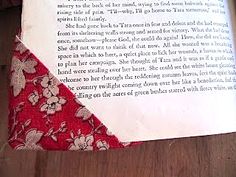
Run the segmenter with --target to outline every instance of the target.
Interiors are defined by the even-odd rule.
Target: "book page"
[[[231,24],[229,16],[227,0],[200,0],[196,1],[186,0],[169,1],[155,0],[120,1],[106,0],[87,1],[83,0],[35,0],[33,1],[24,1],[22,24],[22,41],[49,69],[58,79],[66,85],[89,110],[95,114],[107,128],[123,142],[192,136],[231,132],[236,130],[235,91],[236,87],[235,54]]]

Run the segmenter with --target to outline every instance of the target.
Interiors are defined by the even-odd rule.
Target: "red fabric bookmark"
[[[119,141],[117,137],[110,132],[108,130],[102,123],[79,102],[71,91],[56,78],[49,71],[23,44],[17,37],[15,43],[15,47],[10,74],[9,103],[9,144],[15,149],[44,150],[81,150],[85,151],[90,150],[105,150],[113,148],[123,148],[141,143],[123,143]]]

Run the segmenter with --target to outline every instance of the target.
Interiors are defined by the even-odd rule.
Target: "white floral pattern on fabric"
[[[121,144],[125,147],[130,145],[132,143],[128,142],[121,142]]]
[[[66,100],[65,99],[60,97],[53,96],[49,98],[48,98],[46,102],[47,103],[44,103],[41,107],[40,111],[42,112],[46,112],[48,115],[53,114],[58,111],[61,111],[62,109],[62,105],[66,103]]]
[[[81,119],[85,121],[91,118],[92,114],[88,109],[84,107],[82,107],[78,108],[78,110],[76,112],[75,116],[79,118],[83,118]]]
[[[73,144],[70,145],[69,150],[82,150],[86,151],[93,150],[93,146],[92,145],[94,141],[94,137],[91,135],[86,135],[86,136],[81,134],[81,135],[78,136],[80,137],[75,138]]]
[[[32,93],[28,96],[28,100],[30,101],[33,106],[34,106],[38,103],[40,96],[39,98],[39,93],[37,91],[33,91],[33,93]]]
[[[39,145],[41,144],[38,144],[41,139],[43,135],[43,132],[39,131],[38,131],[35,129],[31,129],[26,135],[26,137],[24,143],[17,146],[16,149],[21,150],[25,149],[38,150],[43,150],[43,148]]]
[[[37,64],[37,62],[33,60],[29,60],[21,61],[16,57],[13,57],[12,62],[11,71],[13,71],[11,78],[11,82],[10,84],[13,88],[13,94],[15,97],[19,95],[21,91],[25,88],[26,82],[26,80],[23,71],[27,73],[32,74],[36,72],[35,67]]]
[[[27,51],[27,49],[24,45],[24,44],[20,42],[21,43],[18,43],[15,49],[15,50],[20,52],[20,54],[22,54]]]
[[[99,142],[98,140],[96,144],[98,149],[101,150],[108,150],[109,148],[109,144],[105,141],[99,140]]]
[[[113,136],[113,133],[111,132],[110,132],[107,128],[106,133],[108,136]]]
[[[41,82],[41,86],[45,89],[43,91],[43,96],[47,97],[45,98],[50,98],[52,96],[57,96],[55,95],[59,94],[59,90],[58,85],[60,85],[60,83],[56,77],[54,77],[50,72],[48,75],[44,76]]]
[[[21,42],[19,38],[16,38],[15,42],[16,46],[13,59],[12,58],[11,77],[11,88],[9,109],[9,136],[8,143],[15,149],[48,150],[82,150],[86,151],[93,150],[105,150],[109,148],[122,148],[123,146],[115,136],[111,136],[111,134],[103,124],[85,108],[85,106],[70,91],[70,90],[58,81],[48,70]],[[32,118],[29,119],[28,115],[32,114]],[[73,133],[78,130],[77,135]],[[43,121],[39,119],[43,117]],[[70,139],[66,139],[69,135]]]
[[[54,127],[50,128],[46,134],[43,136],[49,137],[55,142],[59,141],[58,140],[58,135],[61,133],[63,133],[67,131],[66,123],[65,121],[61,123],[59,128],[55,130]]]

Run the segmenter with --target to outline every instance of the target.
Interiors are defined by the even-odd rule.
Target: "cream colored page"
[[[196,2],[186,0],[170,1],[143,0],[135,1],[122,0],[118,1],[104,0],[99,1],[39,0],[30,1],[24,0],[22,27],[22,40],[26,45],[49,69],[59,80],[65,83],[84,105],[92,112],[122,141],[136,141],[202,135],[231,132],[236,131],[235,92],[235,59],[231,27],[228,15],[227,1],[204,0]]]

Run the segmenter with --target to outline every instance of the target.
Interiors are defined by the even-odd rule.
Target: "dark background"
[[[45,152],[23,151],[14,151],[6,144],[7,138],[7,72],[10,64],[12,44],[16,33],[20,26],[20,6],[0,11],[0,177],[236,177],[236,133],[221,135],[201,137],[175,139],[173,140],[165,140],[148,142],[136,147],[118,150],[111,150],[103,152]]]

